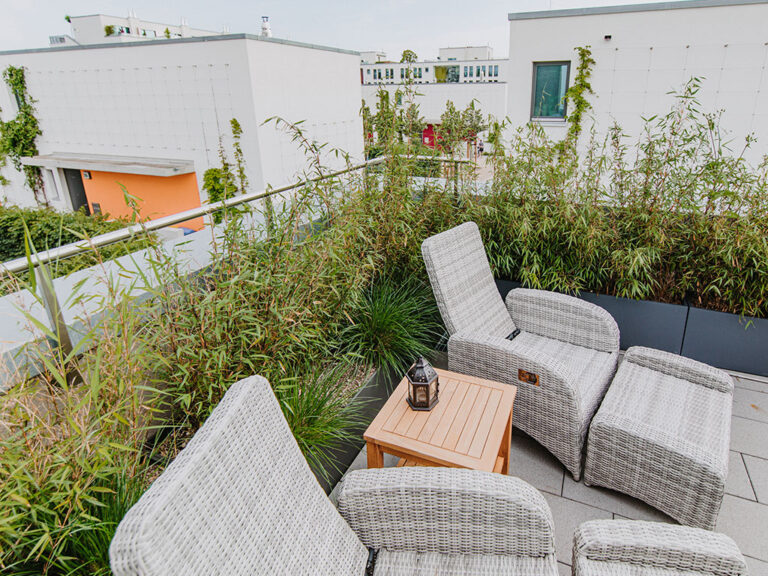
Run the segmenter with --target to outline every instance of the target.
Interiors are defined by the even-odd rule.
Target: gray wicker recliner
[[[515,406],[514,425],[538,441],[563,463],[577,481],[581,477],[584,440],[591,420],[616,370],[619,350],[619,332],[615,321],[605,309],[569,296],[540,290],[514,289],[508,294],[505,305],[495,285],[477,226],[472,221],[426,239],[422,245],[422,252],[436,300],[450,337],[448,344],[449,368],[455,371],[516,385],[518,390]],[[517,328],[521,331],[513,340],[507,339]],[[525,373],[533,375],[527,383]]]
[[[593,520],[581,524],[574,535],[573,552],[573,576],[745,576],[748,571],[745,560],[734,541],[726,535],[695,528],[652,522],[625,520]]]
[[[296,442],[266,379],[254,376],[233,385],[191,441],[120,522],[110,548],[111,567],[115,576],[221,575],[264,574],[363,576],[369,556],[366,546],[378,549],[375,575],[464,574],[557,575],[551,513],[541,493],[520,479],[476,471],[440,468],[405,468],[362,470],[348,474],[339,491],[339,514],[318,484]]]

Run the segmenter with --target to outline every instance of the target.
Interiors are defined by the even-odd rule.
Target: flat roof
[[[768,0],[677,0],[679,1],[635,4],[617,5],[541,11],[508,13],[508,21],[565,17],[610,14],[682,9],[695,8],[720,7],[768,3]]]
[[[4,51],[0,51],[0,55],[6,55],[53,52],[59,51],[113,48],[125,48],[139,46],[147,46],[177,43],[189,43],[240,40],[244,39],[314,49],[322,50],[359,56],[359,52],[345,49],[318,45],[271,37],[264,37],[257,35],[242,33],[236,34],[226,34],[185,38],[178,38],[150,40],[139,40],[132,42],[123,42],[38,48]]]
[[[53,152],[55,153],[20,158],[23,165],[42,167],[51,169],[58,168],[64,168],[132,174],[166,177],[175,176],[194,172],[194,163],[190,160],[168,159],[80,153],[73,153]]]

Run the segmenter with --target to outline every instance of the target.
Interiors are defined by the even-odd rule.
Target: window
[[[482,67],[482,74],[484,78],[486,75],[486,67],[484,64]]]
[[[494,76],[497,77],[498,77],[498,65],[494,65]]]
[[[401,80],[405,78],[405,70],[406,69],[402,68],[400,70],[400,78]]]
[[[468,66],[464,66],[463,69],[463,74],[464,78],[466,78],[468,74],[467,67]]]
[[[367,75],[370,75],[371,71],[370,69],[367,69],[366,72]]]
[[[476,75],[479,79],[480,76],[480,65],[476,66]]]
[[[473,66],[469,66],[469,76],[472,77],[474,76],[474,68]]]
[[[565,93],[568,87],[570,62],[545,62],[533,64],[533,85],[531,119],[564,119],[566,112]]]
[[[429,72],[429,68],[427,66],[425,69],[425,72],[429,73],[427,72]]]

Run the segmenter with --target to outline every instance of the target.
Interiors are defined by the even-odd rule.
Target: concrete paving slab
[[[768,576],[768,562],[764,562],[760,560],[746,556],[745,557],[748,569],[749,576]]]
[[[744,455],[743,457],[751,484],[756,496],[757,501],[768,505],[768,460],[758,458],[748,455]],[[768,526],[765,526],[765,533],[766,539],[768,539]]]
[[[566,498],[573,500],[616,514],[632,519],[665,522],[674,522],[671,518],[640,500],[618,492],[601,487],[587,486],[582,482],[575,482],[569,474],[565,475],[562,495]]]
[[[747,454],[768,460],[768,442],[765,441],[768,436],[768,423],[758,421],[737,416],[733,416],[731,428],[731,449],[742,453]]]
[[[733,414],[742,417],[764,422],[768,422],[768,393],[760,392],[743,388],[736,387],[734,390],[733,405]]]
[[[755,494],[742,456],[740,452],[731,451],[729,455],[729,463],[728,476],[726,481],[725,492],[737,496],[751,500],[756,500]]]
[[[730,536],[736,542],[743,554],[768,563],[768,506],[726,494],[724,498],[717,524],[716,530]]]
[[[576,529],[583,522],[594,519],[612,519],[612,514],[606,511],[545,492],[545,497],[552,511],[555,533],[556,554],[558,561],[570,565],[571,563],[573,536]]]
[[[540,490],[561,496],[565,468],[548,451],[535,441],[517,430],[513,430],[509,474],[521,478]]]

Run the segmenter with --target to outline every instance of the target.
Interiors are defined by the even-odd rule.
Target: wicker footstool
[[[722,500],[727,473],[733,388],[732,379],[725,373],[707,365],[672,354],[642,347],[629,348],[590,427],[585,468],[585,483],[607,487],[643,500],[683,524],[708,529],[714,529]]]

